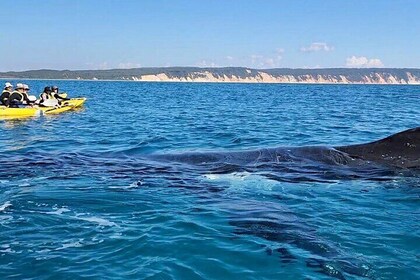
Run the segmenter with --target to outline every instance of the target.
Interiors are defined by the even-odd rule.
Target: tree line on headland
[[[182,82],[233,82],[256,83],[300,83],[353,84],[420,84],[420,69],[410,68],[336,68],[314,69],[293,69],[287,68],[265,69],[256,69],[241,67],[208,68],[190,67],[160,67],[156,68],[111,69],[105,70],[51,70],[43,69],[39,70],[0,72],[0,78],[9,79],[63,79],[86,80],[120,80],[143,81]]]

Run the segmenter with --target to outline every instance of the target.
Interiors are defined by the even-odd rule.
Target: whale
[[[308,181],[322,182],[331,180],[354,179],[383,180],[392,180],[396,176],[417,174],[420,169],[420,127],[416,127],[386,137],[375,141],[362,144],[338,146],[314,146],[265,148],[242,151],[191,152],[175,154],[157,154],[152,156],[154,160],[167,163],[171,166],[179,164],[187,170],[199,171],[205,174],[219,174],[241,172],[254,172],[271,180],[293,182],[297,183]],[[235,200],[225,197],[225,201],[221,207],[228,209],[230,214],[229,223],[233,228],[233,233],[237,236],[252,236],[265,240],[261,245],[269,256],[279,257],[281,264],[294,263],[298,261],[294,255],[294,251],[304,250],[309,257],[304,261],[307,267],[330,278],[341,279],[353,278],[374,279],[375,273],[369,262],[360,258],[355,258],[348,254],[336,244],[317,235],[317,230],[300,219],[289,209],[276,203],[250,199]]]
[[[298,261],[293,252],[294,250],[299,251],[304,250],[310,257],[306,258],[305,262],[306,266],[317,272],[336,279],[346,279],[346,275],[361,278],[372,278],[373,272],[371,265],[362,258],[356,259],[348,254],[337,246],[332,242],[318,236],[317,230],[300,219],[289,209],[276,203],[268,201],[263,202],[252,199],[248,199],[235,202],[231,201],[229,205],[225,206],[231,214],[229,224],[234,227],[233,233],[238,236],[254,236],[266,240],[270,245],[266,246],[267,242],[261,242],[264,249],[269,256],[277,257],[282,264],[296,263]]]
[[[384,180],[389,179],[394,175],[409,174],[417,174],[420,169],[420,127],[416,127],[392,135],[377,141],[354,145],[340,146],[313,146],[291,147],[259,148],[255,150],[233,151],[216,151],[156,154],[151,154],[150,159],[171,164],[180,164],[194,166],[194,170],[213,173],[228,173],[245,171],[250,172],[257,172],[274,180],[295,182],[306,181],[318,181],[342,179],[355,179]]]

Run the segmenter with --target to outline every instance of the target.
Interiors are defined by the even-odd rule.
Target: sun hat
[[[28,90],[30,89],[28,85],[27,84],[23,84],[23,89]]]
[[[10,83],[8,82],[7,82],[5,84],[5,88],[12,87],[14,86]]]
[[[19,84],[16,84],[16,89],[23,89],[24,87],[25,86],[21,83],[17,83]]]

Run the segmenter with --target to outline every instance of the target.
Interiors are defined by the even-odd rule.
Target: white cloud
[[[235,59],[231,56],[226,56],[226,59],[229,61],[231,61]]]
[[[346,59],[346,65],[347,67],[362,68],[369,68],[382,67],[384,66],[380,59],[377,58],[369,59],[366,57],[363,56],[359,57],[353,56]]]
[[[329,46],[327,43],[323,42],[315,42],[313,43],[307,47],[301,47],[300,51],[301,50],[303,52],[313,52],[324,51],[329,52],[334,50],[334,46]]]
[[[117,67],[118,68],[123,69],[138,68],[142,66],[138,63],[127,62],[125,63],[119,63]]]

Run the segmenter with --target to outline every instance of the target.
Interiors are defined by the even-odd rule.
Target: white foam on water
[[[114,233],[113,235],[109,236],[109,238],[114,239],[119,239],[123,237],[123,234],[119,232]]]
[[[143,185],[143,182],[139,181],[135,181],[137,182],[134,182],[127,187],[129,188],[137,188]]]
[[[60,208],[53,208],[54,211],[45,212],[45,214],[63,216],[73,219],[81,220],[89,222],[98,224],[100,226],[117,226],[117,224],[111,221],[104,219],[105,218],[86,216],[90,213],[83,214],[79,214],[77,213],[74,215],[67,215],[63,214],[72,211],[66,207],[62,207]]]
[[[62,215],[63,213],[70,212],[70,210],[68,208],[64,207],[60,208],[59,208],[54,211],[46,212],[46,214],[57,215]]]
[[[4,211],[6,209],[11,206],[13,205],[9,202],[11,201],[8,201],[6,202],[2,205],[0,207],[0,212]]]
[[[9,244],[2,244],[0,247],[0,253],[13,253],[16,252],[12,250]]]
[[[216,180],[220,178],[220,175],[218,174],[207,174],[203,175],[203,177],[209,180]]]
[[[57,248],[56,250],[61,250],[69,248],[78,248],[83,246],[82,241],[83,243],[83,239],[78,239],[80,240],[76,241],[65,243],[62,244],[62,247]]]
[[[248,172],[235,172],[227,174],[207,174],[203,175],[204,179],[215,182],[222,182],[229,185],[229,189],[232,190],[252,189],[260,191],[263,190],[272,190],[273,188],[278,186],[278,182],[276,181],[261,175]]]
[[[261,180],[262,179],[266,180],[266,178],[259,175],[256,175],[245,171],[243,172],[236,172],[225,174],[207,174],[203,175],[204,178],[208,180],[221,181],[243,181],[252,179],[253,180],[257,179]]]
[[[117,224],[108,220],[102,218],[96,217],[91,217],[77,216],[74,218],[81,220],[93,223],[95,223],[101,226],[117,226]]]
[[[231,180],[235,181],[240,180],[244,180],[252,175],[251,173],[244,171],[246,172],[236,172],[225,174],[207,174],[203,175],[204,178],[210,180],[223,180],[221,181]]]

